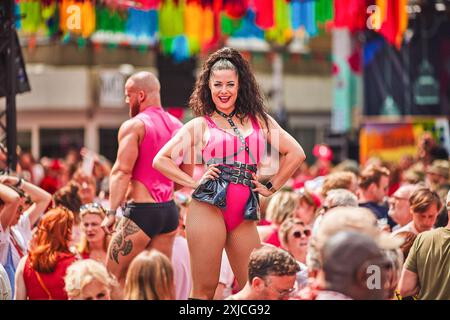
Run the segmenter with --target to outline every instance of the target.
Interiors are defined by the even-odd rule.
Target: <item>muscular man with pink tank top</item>
[[[153,159],[158,152],[174,135],[183,125],[180,121],[163,110],[160,100],[160,84],[156,77],[148,72],[140,72],[130,77],[126,83],[125,88],[126,102],[130,108],[130,119],[124,122],[120,127],[118,136],[119,142],[117,158],[111,173],[110,182],[110,209],[102,225],[108,233],[113,231],[115,222],[115,213],[118,207],[125,203],[124,215],[114,233],[108,249],[107,267],[119,280],[123,288],[125,276],[129,265],[133,258],[145,249],[155,248],[171,258],[173,242],[178,225],[178,211],[173,199],[174,183],[152,167]]]

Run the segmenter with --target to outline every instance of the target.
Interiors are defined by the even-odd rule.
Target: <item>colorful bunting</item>
[[[150,47],[159,43],[161,50],[166,54],[176,55],[177,60],[203,52],[218,43],[224,37],[255,38],[263,39],[280,46],[287,45],[298,32],[305,32],[310,38],[327,29],[332,20],[335,27],[349,29],[353,32],[365,29],[368,16],[366,11],[369,3],[378,5],[381,9],[380,33],[391,43],[400,46],[407,26],[406,0],[220,0],[140,0],[128,1],[96,0],[17,0],[17,11],[23,18],[16,23],[22,35],[32,37],[37,35],[51,37],[58,35],[64,43],[72,37],[81,37],[94,43]],[[79,44],[83,46],[87,43],[80,39]]]

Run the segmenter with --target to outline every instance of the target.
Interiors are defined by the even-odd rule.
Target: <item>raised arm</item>
[[[36,223],[39,218],[45,211],[50,203],[52,198],[51,194],[40,188],[24,180],[21,180],[22,181],[19,187],[29,195],[33,203],[24,213],[24,215],[28,215],[30,222],[30,226],[32,226]],[[17,177],[18,182],[16,183],[20,183],[20,181]]]
[[[270,181],[275,189],[278,190],[282,187],[295,172],[306,158],[304,151],[300,144],[276,122],[273,118],[269,116],[269,124],[270,132],[265,130],[267,141],[269,143],[278,150],[282,158],[280,162],[280,166],[276,174],[272,177]],[[254,190],[265,196],[269,196],[273,193],[268,190],[265,186],[254,180],[256,187]]]
[[[5,185],[0,182],[0,199],[3,201],[4,205],[0,211],[0,222],[4,230],[9,227],[17,211],[20,202],[20,198],[19,194],[12,189]]]
[[[201,150],[204,127],[202,118],[195,118],[183,126],[173,138],[158,152],[153,161],[153,167],[175,182],[175,184],[190,188],[196,188],[198,182],[192,178],[193,166],[197,156]],[[183,163],[180,168],[177,164],[177,161],[181,156]]]

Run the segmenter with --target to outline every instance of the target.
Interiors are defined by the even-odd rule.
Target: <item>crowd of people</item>
[[[135,74],[125,83],[126,101],[130,108],[130,119],[123,123],[119,131],[119,147],[115,164],[87,149],[69,151],[64,159],[42,159],[36,162],[29,152],[20,152],[17,170],[9,175],[5,163],[5,149],[0,155],[4,172],[0,179],[0,300],[57,299],[105,300],[114,299],[137,300],[179,300],[192,299],[247,300],[450,299],[450,168],[448,155],[428,133],[424,133],[418,145],[416,157],[404,156],[396,165],[372,158],[362,165],[349,159],[333,166],[333,152],[325,145],[316,146],[312,155],[317,161],[311,166],[307,165],[302,147],[264,111],[263,100],[247,62],[234,49],[224,48],[211,55],[204,65],[189,103],[197,118],[184,125],[161,108],[158,79],[148,71]],[[269,176],[261,176],[258,171],[268,154],[280,156],[278,168]],[[277,143],[276,150],[265,147]]]

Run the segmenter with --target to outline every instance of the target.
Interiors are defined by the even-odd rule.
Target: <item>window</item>
[[[100,128],[99,131],[99,136],[100,148],[99,153],[104,156],[112,162],[114,162],[116,159],[118,147],[118,129],[116,128],[112,129],[108,128]]]
[[[17,134],[17,145],[20,146],[21,150],[26,151],[30,151],[31,149],[31,131],[18,131]]]
[[[70,149],[81,149],[84,145],[84,129],[40,129],[40,153],[41,157],[60,158],[64,157]]]

